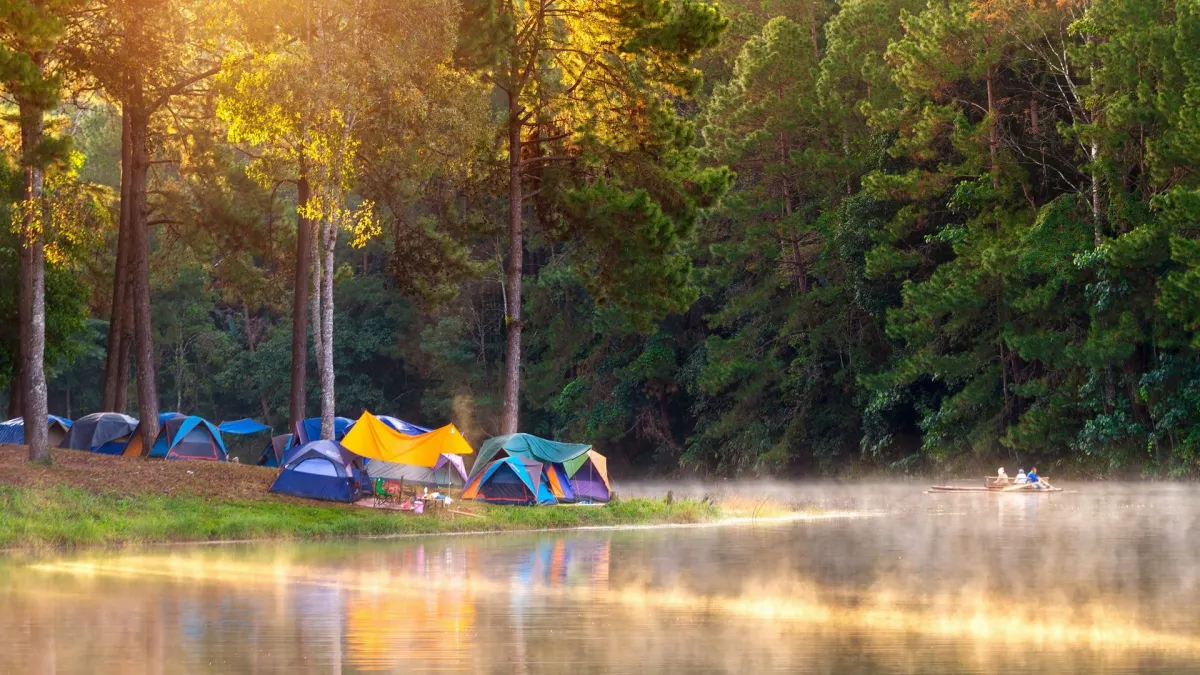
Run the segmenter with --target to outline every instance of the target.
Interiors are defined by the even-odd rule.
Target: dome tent
[[[271,492],[307,498],[344,502],[355,502],[367,480],[361,468],[361,459],[336,442],[325,440],[318,440],[293,448],[288,454],[282,470],[270,488]]]

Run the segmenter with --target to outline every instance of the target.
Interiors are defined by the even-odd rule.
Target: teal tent
[[[523,433],[517,433],[490,438],[482,445],[472,470],[472,477],[476,476],[493,460],[499,457],[517,457],[536,460],[543,463],[560,464],[585,454],[591,449],[591,445],[558,442]]]

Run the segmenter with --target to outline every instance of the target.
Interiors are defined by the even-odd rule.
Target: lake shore
[[[23,446],[0,446],[0,549],[21,550],[193,542],[445,534],[713,523],[736,518],[786,516],[788,510],[764,503],[715,503],[698,499],[618,499],[605,506],[514,507],[456,501],[450,509],[434,509],[422,515],[353,505],[312,501],[271,494],[267,490],[278,472],[274,469],[229,463],[161,461],[99,455],[55,449],[51,466],[27,464]]]

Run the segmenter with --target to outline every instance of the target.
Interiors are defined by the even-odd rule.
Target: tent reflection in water
[[[283,469],[270,488],[270,492],[314,499],[343,502],[355,502],[366,481],[359,458],[337,442],[326,440],[318,440],[292,448],[284,459]]]
[[[497,504],[520,505],[553,505],[558,503],[544,479],[543,465],[538,461],[521,457],[508,457],[491,462],[473,477],[461,496],[463,500],[474,500]]]

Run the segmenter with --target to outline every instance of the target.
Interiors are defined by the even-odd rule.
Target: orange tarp
[[[341,441],[343,447],[360,456],[371,459],[431,468],[435,466],[441,454],[473,454],[473,450],[453,424],[448,425],[417,436],[410,436],[396,431],[368,412],[365,412]]]

